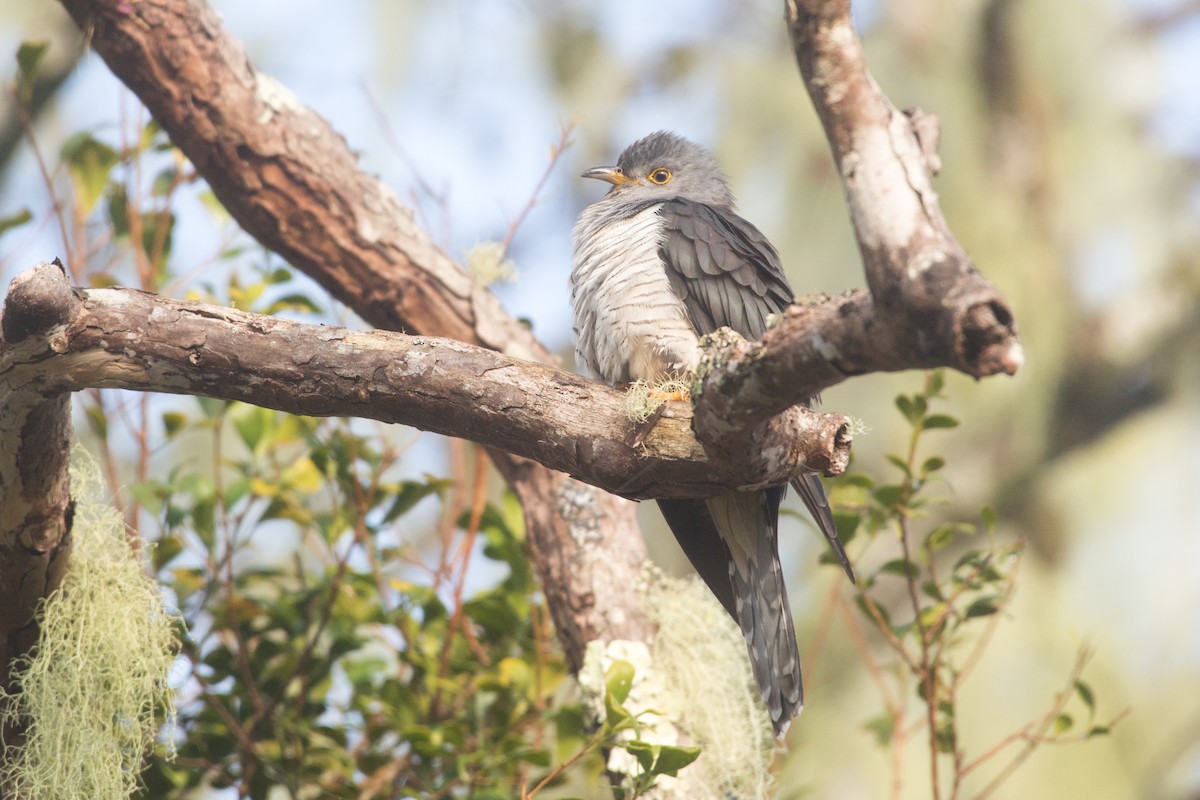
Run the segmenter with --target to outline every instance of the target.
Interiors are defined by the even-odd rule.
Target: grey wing
[[[664,204],[659,211],[664,220],[665,235],[660,249],[672,287],[683,302],[695,329],[701,336],[725,325],[751,339],[760,339],[767,329],[768,314],[781,312],[795,297],[787,280],[777,251],[756,227],[732,211],[684,200],[675,200]],[[822,485],[817,475],[804,475],[792,482],[852,582],[854,575],[836,529]]]
[[[784,274],[778,253],[762,233],[750,223],[731,211],[684,200],[676,200],[664,204],[659,211],[664,220],[665,233],[661,251],[672,287],[683,302],[698,333],[704,335],[726,325],[747,338],[758,339],[765,333],[768,314],[784,310],[794,296]]]

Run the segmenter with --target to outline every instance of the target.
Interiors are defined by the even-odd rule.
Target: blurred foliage
[[[1025,543],[997,538],[995,511],[984,506],[978,522],[945,521],[917,534],[917,523],[929,518],[931,507],[945,504],[946,496],[933,490],[945,484],[946,459],[937,455],[918,455],[927,433],[958,428],[957,418],[932,410],[936,401],[945,401],[943,372],[928,372],[922,391],[897,396],[895,404],[910,429],[906,450],[886,458],[898,473],[896,482],[882,482],[862,472],[847,473],[835,483],[836,520],[843,542],[857,550],[856,563],[870,565],[860,571],[855,606],[880,635],[893,664],[882,663],[866,648],[860,654],[884,702],[884,712],[864,723],[881,747],[902,751],[907,741],[924,730],[930,760],[931,794],[934,800],[962,798],[968,777],[979,769],[992,780],[978,788],[978,776],[970,782],[975,798],[992,797],[1034,750],[1043,744],[1082,741],[1108,733],[1113,722],[1096,722],[1096,693],[1080,676],[1091,654],[1081,649],[1065,689],[1056,696],[1050,708],[979,755],[971,754],[959,737],[959,692],[987,651],[993,633],[1014,592]],[[899,797],[904,780],[898,757],[892,756],[892,797]],[[895,557],[863,560],[870,550],[888,546],[889,540],[897,545]],[[1082,733],[1075,733],[1076,717],[1066,709],[1075,698],[1085,711]],[[840,568],[831,552],[821,560]],[[910,707],[914,695],[921,704],[917,712]]]
[[[163,583],[172,589],[191,634],[183,645],[188,670],[180,688],[178,757],[173,763],[155,759],[145,776],[148,797],[182,797],[198,785],[237,786],[239,796],[264,798],[278,785],[295,797],[503,797],[549,765],[557,750],[579,742],[582,733],[578,706],[551,702],[563,683],[564,667],[530,574],[520,510],[510,496],[462,509],[431,576],[420,582],[403,577],[396,567],[414,563],[414,551],[397,535],[424,497],[445,498],[453,488],[445,479],[398,480],[389,476],[398,456],[375,436],[356,433],[347,422],[300,418],[242,405],[201,401],[198,414],[174,411],[162,423],[167,440],[181,445],[198,436],[210,438],[213,456],[132,486],[132,493],[154,517],[152,563]],[[468,562],[477,556],[503,567],[505,575],[497,584],[467,591]],[[279,556],[264,564],[254,558],[265,537],[292,539]]]

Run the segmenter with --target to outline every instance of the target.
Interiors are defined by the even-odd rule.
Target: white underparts
[[[596,378],[612,383],[625,383],[635,380],[655,381],[668,374],[690,371],[696,366],[699,356],[698,340],[684,306],[671,287],[658,252],[665,232],[657,204],[631,217],[615,219],[616,208],[602,200],[585,209],[574,229],[574,264],[570,281],[577,354],[580,360]]]

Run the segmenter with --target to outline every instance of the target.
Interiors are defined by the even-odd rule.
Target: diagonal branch
[[[907,342],[906,352],[915,362],[945,364],[975,377],[1015,372],[1024,360],[1013,313],[1000,291],[982,276],[950,230],[931,180],[941,166],[937,157],[938,124],[936,118],[918,110],[900,112],[890,103],[868,70],[860,40],[853,29],[849,0],[785,0],[788,30],[803,79],[823,125],[843,184],[864,265],[874,313],[865,315],[862,305],[854,309],[874,335],[886,328],[891,342]],[[829,347],[825,356],[834,362],[844,354]]]
[[[327,122],[269,76],[260,73],[204,0],[141,0],[137,3],[61,0],[103,61],[138,97],[192,163],[242,229],[316,281],[365,320],[382,329],[445,337],[539,361],[553,360],[525,326],[507,314],[492,293],[436,247],[389,188],[361,168],[345,140]],[[567,476],[493,448],[488,453],[521,502],[534,562],[569,665],[579,667],[587,641],[645,638],[652,626],[634,596],[625,591],[647,557],[632,504],[571,481]],[[602,527],[605,537],[587,535]]]

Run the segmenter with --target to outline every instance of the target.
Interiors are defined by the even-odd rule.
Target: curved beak
[[[628,177],[624,174],[621,168],[616,166],[603,166],[589,169],[581,173],[581,177],[601,180],[615,186],[633,183],[641,183],[636,179]]]

